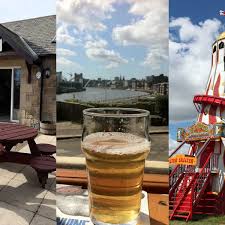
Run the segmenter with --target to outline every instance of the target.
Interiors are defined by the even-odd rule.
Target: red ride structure
[[[199,114],[196,123],[190,127],[184,129],[179,127],[177,134],[177,141],[182,143],[178,147],[170,156],[170,163],[173,168],[169,176],[170,188],[169,194],[170,204],[170,219],[182,218],[187,221],[192,219],[194,215],[200,214],[213,215],[225,215],[225,184],[224,180],[225,166],[225,50],[224,46],[225,42],[225,31],[217,39],[212,46],[212,63],[209,77],[204,95],[196,95],[193,100]],[[190,144],[188,155],[175,154],[181,149],[184,144]]]

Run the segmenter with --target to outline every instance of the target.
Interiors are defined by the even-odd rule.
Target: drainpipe
[[[43,75],[43,71],[40,73],[42,74],[41,77],[41,82],[40,97],[40,113],[39,111],[40,119],[40,123],[42,120],[42,106],[43,92],[43,86],[44,82]]]
[[[42,110],[43,96],[44,81],[44,71],[43,66],[41,63],[39,67],[41,71],[41,80],[40,95],[40,102],[39,115],[39,119],[41,123],[42,120]]]

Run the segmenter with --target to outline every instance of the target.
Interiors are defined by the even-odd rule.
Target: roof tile
[[[56,34],[56,16],[54,15],[50,15],[52,16],[48,16],[29,19],[11,22],[3,23],[1,24],[13,32],[22,37],[33,50],[36,54],[40,56],[52,54],[56,54],[56,43],[53,42],[54,39]]]

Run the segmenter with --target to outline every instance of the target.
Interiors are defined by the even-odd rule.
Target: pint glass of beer
[[[83,111],[84,116],[84,120],[82,140],[82,150],[85,154],[88,177],[89,200],[90,216],[93,223],[97,225],[122,224],[130,225],[137,224],[137,220],[139,215],[142,193],[142,184],[145,162],[145,160],[150,150],[150,142],[148,129],[149,121],[149,112],[145,110],[124,108],[92,108]]]

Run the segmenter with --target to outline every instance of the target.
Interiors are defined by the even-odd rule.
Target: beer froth
[[[127,133],[113,132],[97,132],[99,133],[94,133],[89,135],[85,137],[82,143],[82,148],[86,150],[98,153],[102,153],[112,155],[124,155],[137,154],[147,152],[150,150],[150,142],[143,138],[132,134]]]

